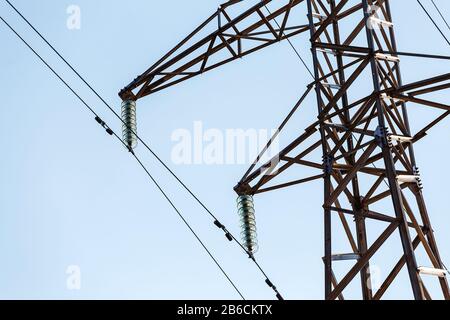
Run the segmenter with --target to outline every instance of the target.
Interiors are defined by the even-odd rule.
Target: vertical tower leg
[[[445,105],[415,98],[448,87],[443,81],[448,81],[448,76],[435,77],[406,85],[402,85],[400,59],[396,52],[395,35],[388,0],[377,1],[373,0],[350,1],[346,0],[306,0],[315,80],[294,108],[298,108],[309,91],[314,87],[317,101],[318,121],[314,121],[304,132],[270,161],[270,168],[277,166],[276,172],[268,169],[269,163],[248,171],[240,183],[252,194],[267,192],[323,178],[324,260],[324,290],[326,300],[343,299],[343,291],[359,276],[362,298],[368,300],[382,298],[405,266],[409,276],[408,287],[412,288],[413,297],[418,300],[431,299],[432,292],[427,290],[421,274],[437,275],[445,299],[449,299],[448,285],[421,190],[422,186],[416,163],[413,146],[432,125],[428,126],[414,134],[409,127],[407,101],[448,110]],[[373,288],[369,264],[374,257],[384,254],[385,243],[397,232],[400,238],[396,239],[400,259],[387,262],[380,271],[388,275],[379,288]],[[294,165],[321,170],[320,174],[279,184],[273,181]],[[379,16],[374,16],[369,10],[374,3],[379,6]],[[426,255],[415,256],[415,252],[419,247],[425,251]],[[446,116],[447,112],[431,123],[434,125]],[[341,241],[334,244],[343,235],[347,237],[348,243]],[[310,159],[321,152],[322,160]],[[338,247],[352,252],[335,252]],[[350,218],[354,220],[354,229],[349,222]],[[391,242],[388,247],[395,248],[395,243]],[[391,273],[388,268],[392,262],[393,268]],[[333,216],[338,217],[340,221],[335,221]],[[353,27],[340,28],[344,25]]]
[[[354,200],[351,205],[354,211],[360,213],[360,216],[355,217],[355,224],[358,249],[358,253],[362,255],[366,254],[367,250],[367,238],[365,218],[363,217],[363,205],[361,201],[361,197],[358,177],[356,174],[351,183],[352,185],[352,192],[354,196]],[[362,296],[364,300],[372,300],[372,294],[370,272],[370,265],[368,262],[362,269],[360,273],[361,281]],[[346,78],[344,70],[344,61],[342,53],[338,51],[335,53],[336,57],[336,64],[338,69],[339,81],[340,85],[346,83]],[[350,125],[351,121],[351,115],[348,109],[349,104],[347,92],[345,92],[342,97],[342,106],[346,111],[343,112],[343,117],[346,125]],[[339,22],[337,19],[333,19],[333,36],[335,44],[339,46],[342,45],[341,40]],[[350,135],[347,140],[347,149],[350,150],[354,149],[353,135]],[[354,154],[350,154],[347,158],[349,164],[354,166],[356,160]],[[330,0],[330,8],[333,13],[336,9],[336,0]]]
[[[328,300],[332,291],[332,282],[333,278],[332,267],[332,231],[331,210],[328,208],[324,208],[324,255],[325,275],[324,279],[325,291],[325,299]],[[325,131],[322,122],[319,129],[321,137],[324,169],[324,203],[328,202],[331,192],[331,181],[332,159],[329,155],[329,150],[327,146]],[[319,71],[319,66],[317,54],[317,50],[313,46],[312,51],[314,67],[314,74],[316,82],[320,78]],[[311,38],[314,34],[314,27],[312,2],[308,0],[307,7],[308,5],[308,13]],[[320,114],[324,105],[322,99],[320,88],[316,83],[315,89],[318,109],[318,113]]]
[[[436,258],[434,265],[437,268],[444,269],[444,266],[442,262],[436,242],[428,213],[422,191],[418,187],[414,192],[421,216],[430,248],[433,252]],[[438,278],[446,300],[450,300],[450,294],[447,279],[445,278]],[[402,103],[402,112],[407,132],[411,137],[411,132],[406,104],[407,103]],[[414,145],[412,143],[409,150],[412,167],[417,168],[417,166],[414,151]],[[392,28],[389,34],[392,47],[395,52],[397,51],[397,46],[395,34]],[[396,74],[399,86],[403,86],[403,83],[400,65],[396,68]],[[386,3],[386,12],[389,19],[391,22],[393,20],[389,0]]]
[[[395,213],[400,222],[399,227],[400,236],[405,256],[408,271],[414,296],[416,300],[422,300],[425,298],[421,286],[418,271],[418,267],[415,256],[404,210],[404,206],[399,185],[397,181],[397,175],[395,167],[394,159],[387,140],[385,119],[380,96],[375,102],[378,115],[378,125],[382,132],[381,143],[382,152],[386,169],[386,176],[388,181]],[[370,61],[372,72],[373,83],[375,92],[380,92],[381,89],[376,60],[375,59],[375,49],[373,31],[369,26],[371,25],[369,20],[371,15],[371,11],[369,5],[368,0],[362,0],[365,20],[365,25],[369,50],[371,56]]]

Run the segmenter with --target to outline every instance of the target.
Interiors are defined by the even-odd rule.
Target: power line
[[[225,226],[219,222],[217,218],[206,206],[190,189],[168,166],[149,146],[133,129],[129,127],[129,126],[122,118],[106,101],[90,84],[59,52],[31,23],[9,0],[5,0],[14,10],[35,32],[70,69],[76,74],[79,79],[83,81],[86,85],[105,105],[114,115],[124,125],[128,128],[144,146],[155,158],[180,184],[203,208],[215,221],[216,225],[219,224],[223,227],[225,232],[229,233]],[[245,251],[247,250],[237,241]]]
[[[192,228],[188,222],[179,210],[174,204],[173,202],[158,183],[134,152],[132,154],[135,159],[144,170],[148,176],[159,190],[164,197],[175,211],[183,222],[195,237],[214,262],[230,283],[238,294],[240,295],[243,300],[246,300],[242,294],[216,259],[197,234]]]
[[[418,3],[421,7],[428,17],[432,22],[436,28],[440,33],[450,47],[450,42],[438,25],[436,22],[425,7],[423,5],[420,0],[417,0]]]
[[[432,3],[438,12],[440,16],[446,25],[449,30],[450,30],[450,26],[446,19],[443,15],[441,11],[437,5],[434,0],[431,0]]]
[[[207,212],[216,220],[218,219],[215,216],[183,182],[166,164],[148,145],[133,129],[129,127],[118,113],[106,101],[90,84],[60,53],[31,23],[9,0],[5,0],[13,9],[36,33],[52,50],[77,76],[105,105],[114,115],[118,119],[128,128],[145,147],[168,172],[176,179]]]
[[[185,218],[159,184],[139,158],[134,152],[131,152],[134,158],[145,171],[148,176],[171,206],[176,212],[180,218],[204,249],[223,274],[243,300],[245,300],[243,295],[217,260]],[[109,135],[114,136],[120,143],[126,147],[126,145],[120,137],[108,126],[106,124],[86,101],[60,76],[45,60],[41,55],[34,50],[31,46],[4,18],[0,16],[0,18],[5,25],[33,52],[35,56],[39,58],[52,73],[75,95],[82,103],[95,117],[96,121],[106,129]]]
[[[390,52],[391,54],[411,56],[426,58],[443,59],[449,59],[450,57],[446,56],[442,56],[421,54],[410,53],[400,52]],[[287,40],[295,53],[305,67],[314,79],[314,76],[305,61],[292,43],[288,37]],[[417,1],[444,38],[450,46],[449,41],[431,16],[426,9],[419,0]],[[449,29],[450,31],[450,26],[446,20],[442,13],[433,0],[431,0],[433,4]],[[389,190],[390,188],[389,183],[385,177],[383,181]],[[273,19],[280,30],[281,28],[276,19]],[[266,9],[271,15],[271,12],[265,4]],[[378,169],[376,165],[372,163],[372,167]],[[353,132],[352,134],[353,139],[357,140]],[[448,269],[442,261],[444,267],[448,272]],[[365,152],[365,148],[362,148],[363,152]]]
[[[442,12],[434,1],[435,0],[431,0],[431,1],[447,27],[450,31],[450,26],[449,24],[442,13]],[[419,2],[420,6],[422,7],[433,22],[436,27],[445,39],[449,44],[449,42],[441,30],[434,21],[428,13],[422,4],[421,4],[419,0],[416,1]],[[449,270],[443,261],[441,260],[440,262],[447,272],[449,272]]]
[[[77,76],[102,102],[114,115],[121,123],[127,127],[153,156],[176,180],[191,196],[214,220],[214,224],[225,233],[228,240],[233,241],[247,254],[262,273],[266,279],[266,283],[273,289],[278,299],[283,300],[277,289],[259,264],[258,264],[256,260],[228,229],[219,220],[213,213],[199,198],[175,173],[149,146],[122,118],[106,101],[93,87],[62,55],[37,29],[9,0],[5,0],[8,4],[34,31],[52,50]],[[133,153],[131,149],[128,150]],[[119,138],[122,143],[124,142]]]
[[[409,53],[399,52],[390,52],[393,54],[411,56],[426,58],[443,59],[449,59],[449,57],[445,56],[430,55],[422,54]],[[298,51],[292,43],[288,37],[287,40],[295,53],[305,67],[309,72],[314,79],[314,77],[310,69]],[[417,1],[433,23],[438,30],[450,46],[449,41],[437,24],[419,0]],[[434,0],[431,0],[436,9],[439,13],[442,18],[450,31],[450,26],[440,10],[435,3]],[[384,178],[383,181],[389,190],[390,188],[386,178]],[[277,24],[278,28],[282,29],[275,18],[274,20],[276,24]],[[448,271],[448,269],[443,262],[441,262],[444,268]],[[268,8],[266,4],[265,6],[266,10],[271,14],[270,10]],[[378,168],[373,162],[372,165],[376,170]],[[352,132],[352,136],[356,141],[356,136]],[[365,148],[361,149],[365,152]]]
[[[289,44],[295,53],[302,63],[313,79],[314,79],[314,76],[311,70],[296,48],[288,37],[286,37],[287,40]],[[274,21],[279,29],[281,30],[281,27],[276,19],[274,19]],[[272,14],[267,5],[265,5],[265,9],[267,10],[270,15]],[[283,31],[283,36],[287,36],[284,33]]]

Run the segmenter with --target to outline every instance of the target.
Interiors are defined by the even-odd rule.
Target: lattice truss
[[[414,153],[414,144],[426,137],[428,131],[449,115],[450,105],[433,100],[435,93],[450,88],[450,73],[406,84],[402,82],[400,63],[403,54],[397,52],[394,29],[388,0],[282,0],[272,1],[230,1],[223,5],[197,29],[159,61],[120,92],[122,99],[138,99],[193,77],[285,39],[307,32],[311,39],[315,80],[307,89],[283,123],[280,130],[301,107],[308,95],[316,95],[318,116],[300,135],[267,163],[254,162],[236,187],[236,193],[255,195],[321,179],[324,183],[325,299],[344,299],[344,290],[359,276],[363,299],[381,299],[403,269],[407,270],[414,298],[419,299],[432,299],[420,267],[428,267],[435,271],[444,270],[423,196],[419,170]],[[378,290],[372,290],[370,264],[373,257],[378,254],[390,238],[400,242],[392,269]],[[408,118],[409,108],[428,108],[442,112],[434,120],[419,130],[412,132]],[[343,237],[348,241],[348,254],[333,251],[335,240]],[[446,276],[438,276],[436,280],[445,300],[450,298]],[[305,167],[316,173],[298,178],[290,169],[299,166]],[[350,267],[337,275],[335,268],[344,260],[351,263]],[[308,15],[305,24],[293,23],[293,17]],[[377,234],[368,234],[368,226],[376,225]],[[260,157],[269,149],[272,139],[261,153]],[[271,12],[264,7],[269,4],[273,5]],[[206,31],[208,35],[195,38]]]
[[[262,49],[270,45],[310,30],[308,25],[297,25],[290,19],[295,13],[294,8],[305,0],[276,0],[276,9],[269,13],[265,7],[273,1],[269,0],[260,1],[256,0],[232,0],[219,6],[218,10],[155,64],[121,91],[120,96],[124,99],[138,99],[181,82]]]

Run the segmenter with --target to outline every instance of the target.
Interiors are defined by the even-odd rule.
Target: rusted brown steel
[[[230,6],[240,4],[236,2],[229,2],[219,7],[218,11],[204,22],[198,28],[154,65],[123,89],[120,93],[121,99],[138,99],[194,77],[271,45],[309,30],[308,26],[288,25],[291,9],[305,0],[296,0],[286,1],[276,10],[269,14],[265,14],[264,7],[273,0],[264,0],[259,2],[232,20],[227,12]],[[202,40],[191,43],[190,41],[196,36],[201,35],[205,32],[210,32]],[[276,18],[284,19],[281,28],[273,27]],[[208,65],[208,60],[215,55],[220,57],[219,61]],[[226,24],[220,25],[223,16],[228,17]],[[217,26],[219,22],[219,27],[211,33],[211,25]],[[245,25],[243,30],[238,29],[237,25]],[[261,18],[255,21],[255,14]],[[224,53],[228,51],[228,56]]]
[[[309,32],[313,57],[314,79],[278,129],[282,131],[295,112],[299,112],[307,96],[313,92],[316,96],[318,115],[304,131],[267,163],[258,163],[273,141],[272,138],[253,164],[245,173],[235,188],[238,194],[258,195],[323,179],[324,198],[323,202],[324,232],[325,299],[343,299],[346,288],[359,275],[362,299],[381,299],[390,288],[403,268],[407,270],[413,298],[420,300],[433,298],[418,270],[418,265],[444,269],[419,181],[402,181],[401,177],[418,175],[418,167],[413,146],[426,137],[431,129],[450,115],[449,102],[433,101],[432,93],[450,89],[450,72],[404,85],[399,60],[404,56],[426,59],[450,60],[443,56],[417,53],[398,52],[389,0],[295,0],[273,1],[259,1],[249,8],[241,1],[228,1],[188,37],[123,90],[119,95],[124,99],[139,99],[262,49],[276,42]],[[398,260],[393,261],[392,270],[379,289],[374,292],[371,285],[370,261],[375,254],[383,254],[384,243],[397,231],[399,236]],[[342,278],[338,279],[334,271],[333,242],[336,237],[344,237],[348,240],[349,252],[359,257]],[[414,108],[427,108],[443,112],[422,129],[412,132],[407,113]],[[367,221],[373,221],[384,227],[384,233],[368,237]],[[369,26],[373,16],[369,8],[374,5],[380,9],[378,18],[385,22],[374,29]],[[315,172],[303,177],[291,176],[290,169],[295,166],[303,166]],[[191,40],[216,21],[220,21],[216,29],[197,42]],[[438,278],[443,299],[450,299],[447,278]],[[294,23],[293,8],[302,9],[308,21]],[[244,6],[243,13],[233,18],[227,10],[232,6]],[[344,233],[330,222],[336,213],[343,227]],[[211,65],[211,59],[217,53],[223,57]],[[268,3],[275,7],[271,13],[263,9]],[[426,256],[418,258],[416,251],[423,248]],[[310,160],[319,151],[324,158]],[[371,88],[359,86],[362,78]],[[351,228],[349,218],[353,218],[355,225]],[[379,213],[378,205],[387,209]],[[348,28],[340,28],[344,22]],[[369,239],[378,239],[371,243]]]

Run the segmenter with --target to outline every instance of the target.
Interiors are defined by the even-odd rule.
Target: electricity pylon
[[[419,58],[441,58],[436,56],[398,52],[389,0],[272,0],[253,1],[231,0],[219,6],[217,11],[161,59],[122,90],[119,95],[125,101],[135,101],[279,42],[305,33],[310,36],[315,80],[308,88],[282,126],[286,123],[310,93],[316,95],[318,116],[306,130],[268,163],[252,165],[234,189],[240,195],[256,195],[320,179],[324,181],[324,232],[325,300],[344,299],[344,290],[359,274],[363,299],[381,299],[403,268],[407,270],[414,298],[420,300],[432,298],[422,278],[424,274],[436,276],[444,298],[450,299],[448,284],[423,195],[419,171],[414,152],[414,144],[426,137],[428,131],[450,114],[450,105],[430,100],[433,93],[450,88],[450,73],[406,84],[403,83],[400,62],[403,55]],[[398,234],[400,248],[395,265],[377,292],[372,289],[370,261],[394,235]],[[412,133],[407,112],[414,104],[444,112],[421,130]],[[315,175],[293,179],[288,170],[295,166],[303,166],[319,172]],[[337,253],[333,251],[333,241],[340,236],[348,239],[349,253]],[[342,260],[353,261],[352,265],[339,280],[333,267]],[[375,236],[369,233],[368,225],[376,223],[383,231]],[[303,25],[291,21],[307,16]],[[288,182],[276,183],[278,177],[285,177]],[[332,222],[336,218],[342,227]],[[425,254],[418,255],[419,247]],[[354,226],[347,219],[353,218]]]

